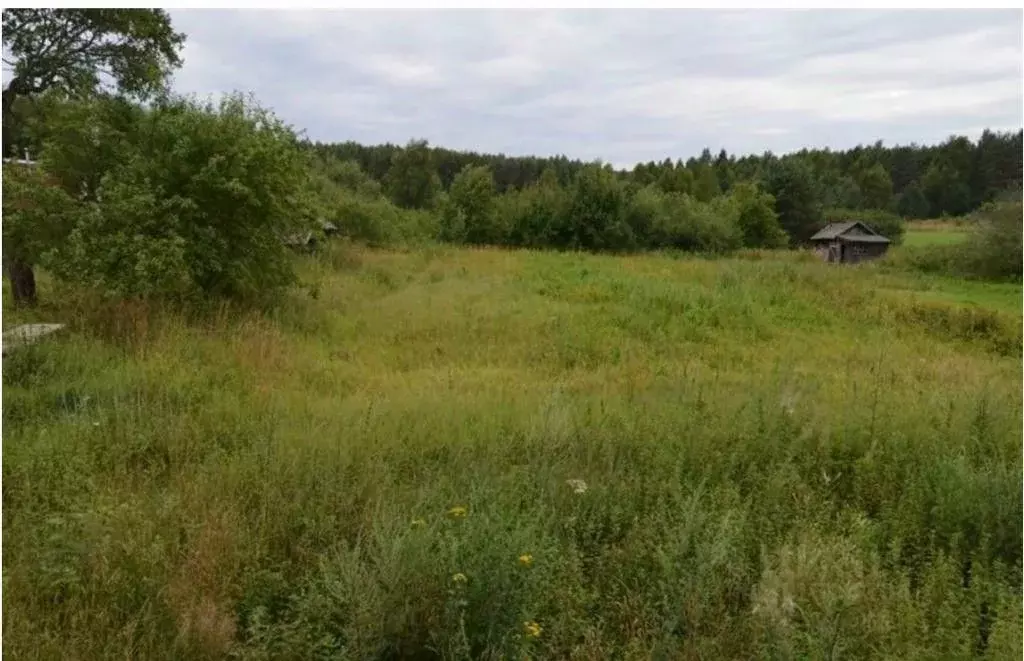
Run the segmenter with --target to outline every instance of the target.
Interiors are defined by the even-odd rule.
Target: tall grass
[[[1021,647],[1021,398],[1019,327],[997,321],[969,333],[914,313],[923,301],[877,293],[894,276],[872,268],[843,268],[772,254],[713,260],[468,250],[437,246],[396,253],[340,247],[303,263],[304,278],[319,285],[264,316],[225,309],[193,320],[171,310],[109,309],[100,316],[67,293],[39,313],[71,325],[64,337],[5,357],[3,375],[3,651],[12,658],[460,659],[467,658],[1019,658]]]

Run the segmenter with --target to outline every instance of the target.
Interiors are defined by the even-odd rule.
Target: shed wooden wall
[[[846,246],[845,261],[849,263],[855,263],[863,261],[867,261],[881,257],[886,253],[889,244],[881,243],[855,243],[847,242]]]
[[[840,262],[840,255],[843,255],[842,263],[855,263],[872,260],[882,256],[886,253],[889,244],[879,243],[865,243],[843,242],[839,240],[817,242],[814,247],[815,253],[825,262]],[[845,252],[842,251],[842,247],[845,243]]]

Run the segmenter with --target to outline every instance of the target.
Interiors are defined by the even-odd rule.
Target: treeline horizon
[[[429,165],[438,176],[441,189],[448,192],[458,173],[467,167],[486,166],[493,175],[495,190],[499,194],[537,184],[546,170],[551,170],[561,187],[568,186],[583,168],[596,163],[612,171],[619,180],[640,186],[655,185],[664,192],[689,194],[706,200],[728,192],[736,183],[762,181],[775,163],[799,163],[808,166],[814,174],[814,183],[824,208],[888,211],[908,220],[965,215],[994,200],[1001,192],[1021,188],[1024,169],[1024,130],[1004,131],[985,129],[976,141],[962,135],[952,135],[941,143],[885,146],[882,140],[848,149],[806,148],[778,155],[770,151],[740,156],[722,149],[715,154],[707,147],[698,155],[640,162],[630,168],[617,168],[600,159],[588,160],[559,156],[517,156],[471,150],[458,150],[430,144],[426,139],[411,139],[405,146],[389,142],[369,145],[350,140],[340,142],[303,140],[301,144],[321,157],[354,162],[371,178],[384,185],[396,155],[414,146],[426,148]]]
[[[737,156],[705,149],[698,157],[640,164],[628,171],[568,158],[514,157],[451,150],[413,139],[406,146],[311,143],[253,99],[237,94],[216,105],[169,94],[146,105],[130,98],[99,95],[82,99],[56,92],[12,104],[8,134],[37,149],[40,168],[4,167],[4,264],[18,302],[35,301],[35,265],[68,282],[86,282],[106,296],[193,299],[223,297],[261,302],[298,280],[285,246],[296,233],[318,231],[329,221],[343,237],[377,247],[439,241],[447,244],[618,253],[661,250],[723,255],[739,250],[799,248],[829,222],[859,220],[899,244],[906,219],[971,215],[972,225],[995,227],[971,251],[924,261],[922,268],[974,277],[1017,278],[1019,263],[1006,239],[1020,233],[1020,215],[1012,207],[1000,211],[998,224],[972,222],[992,215],[987,203],[1021,197],[1023,133],[984,132],[976,143],[959,136],[933,147],[858,147],[847,151],[806,150],[786,155]]]

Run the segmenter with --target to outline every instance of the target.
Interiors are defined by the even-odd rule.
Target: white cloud
[[[482,80],[494,84],[520,85],[529,83],[537,79],[544,71],[544,66],[539,60],[521,55],[509,55],[486,59],[477,63],[468,64],[468,70]]]
[[[1021,12],[813,12],[611,11],[220,12],[172,11],[175,24],[189,35],[185,66],[175,80],[180,91],[249,90],[315,139],[403,142],[415,136],[457,148],[602,158],[617,163],[691,156],[705,146],[743,152],[782,151],[823,144],[840,148],[882,139],[887,142],[932,141],[968,127],[1020,127],[1023,98]]]
[[[849,54],[832,54],[811,59],[799,69],[802,75],[818,78],[852,77],[868,80],[886,80],[913,81],[918,78],[950,77],[955,75],[982,77],[997,74],[1020,77],[1022,52],[1019,44],[1004,38],[1007,31],[993,28],[948,36],[944,36],[908,43],[900,43],[868,51]]]
[[[402,85],[427,86],[439,84],[444,80],[437,68],[432,65],[386,54],[370,56],[366,61],[364,66],[370,71],[378,73],[385,82]]]

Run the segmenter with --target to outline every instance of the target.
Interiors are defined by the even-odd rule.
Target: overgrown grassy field
[[[302,265],[310,287],[267,316],[225,311],[190,320],[165,310],[95,307],[43,283],[43,305],[31,318],[70,323],[65,336],[3,359],[3,644],[10,659],[524,659],[941,659],[1021,657],[1021,287],[977,285],[897,273],[881,265],[831,266],[794,254],[753,253],[717,260],[424,248],[401,252],[339,247]],[[4,326],[31,317],[5,308]]]

